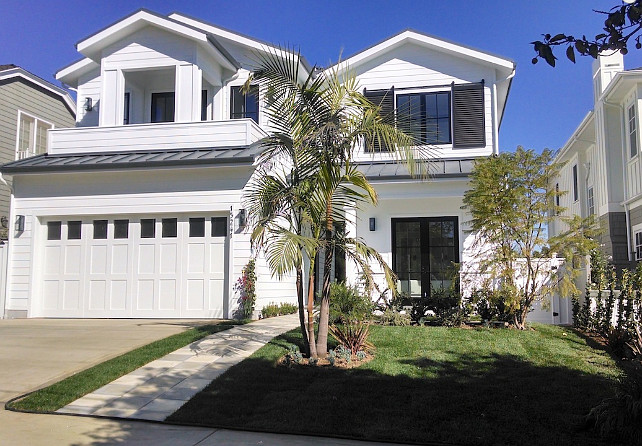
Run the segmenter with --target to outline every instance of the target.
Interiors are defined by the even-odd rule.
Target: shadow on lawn
[[[494,354],[488,356],[447,352],[453,360],[439,361],[426,357],[390,361],[386,364],[377,364],[377,359],[361,368],[349,370],[314,367],[300,367],[288,368],[275,366],[274,359],[287,346],[301,339],[289,334],[273,341],[274,357],[251,358],[230,370],[170,417],[169,422],[195,424],[205,426],[317,435],[344,436],[362,439],[420,443],[441,442],[458,444],[591,445],[602,444],[591,434],[580,430],[584,417],[593,406],[610,394],[613,382],[606,378],[558,366],[538,367],[515,356]],[[403,371],[413,367],[415,377],[406,376]]]

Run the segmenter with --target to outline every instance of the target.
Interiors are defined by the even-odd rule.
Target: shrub
[[[513,320],[513,316],[509,309],[504,303],[504,299],[500,290],[494,290],[489,287],[484,287],[480,289],[474,290],[471,297],[472,305],[475,312],[481,317],[483,321],[500,321],[509,322]]]
[[[284,315],[293,314],[297,312],[299,307],[295,304],[287,303],[281,303],[279,307],[279,315]]]
[[[619,441],[628,444],[642,445],[642,368],[639,367],[621,380],[615,396],[604,400],[597,406],[592,409],[587,417],[588,424],[596,429],[603,438]]]
[[[374,304],[368,295],[363,294],[355,287],[347,285],[341,282],[335,282],[330,285],[330,306],[329,311],[330,323],[337,324],[342,322],[342,320],[357,321],[364,321],[370,319],[374,308]]]
[[[369,324],[361,321],[353,321],[343,320],[343,324],[334,324],[329,327],[330,332],[342,348],[350,352],[350,354],[355,354],[359,351],[369,351],[373,350],[373,346],[367,341],[369,334]]]
[[[394,308],[388,308],[379,316],[378,320],[381,325],[392,326],[407,326],[411,324],[411,320],[410,315],[406,313],[402,313]]]
[[[285,356],[284,361],[286,365],[300,364],[303,360],[303,356],[299,350],[298,346],[291,344],[288,348],[288,352]]]
[[[239,313],[241,317],[247,319],[252,317],[254,311],[256,300],[256,284],[255,261],[254,259],[250,259],[243,269],[241,275],[236,284],[236,288],[239,292]]]
[[[267,318],[274,317],[279,315],[279,306],[275,303],[271,303],[265,306],[264,306],[261,312],[263,318]]]

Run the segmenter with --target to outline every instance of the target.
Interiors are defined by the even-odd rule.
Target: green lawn
[[[296,329],[276,339],[217,379],[170,418],[170,422],[195,424],[207,426],[419,443],[440,442],[470,445],[576,445],[601,445],[594,434],[580,430],[584,415],[605,397],[610,396],[620,370],[607,353],[589,347],[583,338],[569,330],[554,326],[536,325],[534,332],[503,329],[458,329],[435,327],[372,327],[371,340],[377,348],[375,359],[357,369],[347,370],[312,367],[287,368],[274,365],[276,360],[285,353],[288,343],[301,343]]]
[[[130,372],[154,360],[162,357],[188,344],[211,334],[226,330],[243,322],[235,321],[223,321],[218,324],[199,326],[151,343],[80,372],[52,385],[32,393],[23,399],[12,402],[8,407],[20,410],[40,412],[52,412]]]

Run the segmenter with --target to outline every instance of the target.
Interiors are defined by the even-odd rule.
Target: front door
[[[419,217],[417,218],[408,218],[392,219],[393,269],[398,277],[398,289],[406,298],[426,298],[430,296],[431,290],[439,288],[447,288],[452,284],[453,270],[453,263],[459,263],[458,217]]]

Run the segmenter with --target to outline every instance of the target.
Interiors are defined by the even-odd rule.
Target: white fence
[[[5,316],[6,290],[8,262],[8,243],[5,241],[0,241],[0,319],[4,318]]]

